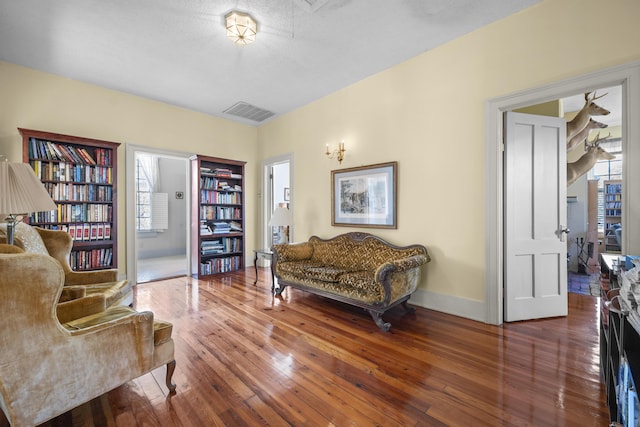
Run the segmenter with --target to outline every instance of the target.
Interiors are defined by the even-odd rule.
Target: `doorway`
[[[503,147],[502,116],[504,112],[577,94],[582,94],[604,87],[620,86],[622,94],[622,138],[626,141],[638,141],[640,136],[640,124],[629,121],[626,117],[634,117],[640,114],[640,63],[633,63],[536,89],[488,101],[486,105],[485,148],[485,171],[486,205],[485,209],[486,251],[485,287],[486,295],[486,322],[493,324],[503,323],[504,295],[504,224],[503,184],[504,174],[502,161]],[[640,227],[630,220],[629,212],[636,212],[640,190],[640,172],[624,166],[623,171],[625,185],[622,190],[622,199],[625,203],[622,218],[622,253],[640,253]],[[640,161],[640,143],[623,145],[623,165]]]
[[[610,184],[615,182],[620,190],[623,185],[623,173],[622,130],[625,126],[622,122],[622,85],[618,85],[611,87],[599,88],[591,95],[597,98],[594,103],[610,112],[607,114],[595,114],[591,116],[589,136],[587,140],[591,143],[595,142],[608,153],[614,156],[614,159],[599,158],[588,171],[567,187],[567,197],[568,227],[571,231],[568,236],[568,283],[569,291],[586,295],[599,296],[599,267],[600,253],[620,252],[622,247],[622,211],[618,209],[607,209],[607,205],[616,205],[606,201],[606,197],[620,198],[620,194],[607,196],[606,191],[613,188]],[[586,102],[583,93],[561,99],[564,112],[577,112]],[[568,162],[578,162],[586,153],[586,147],[583,142],[568,150]]]
[[[293,167],[293,154],[289,154],[281,156],[267,159],[263,162],[263,185],[262,194],[264,195],[262,209],[262,248],[270,248],[272,244],[287,241],[293,241],[293,224],[271,226],[273,215],[277,208],[283,208],[287,210],[289,218],[293,218],[293,190],[292,185],[293,179],[292,175]]]
[[[133,283],[140,283],[187,275],[189,268],[189,225],[190,187],[189,183],[190,155],[151,148],[127,145],[127,229],[136,231],[127,233],[127,277]]]

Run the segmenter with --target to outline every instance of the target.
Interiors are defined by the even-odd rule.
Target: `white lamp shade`
[[[275,210],[269,222],[269,226],[288,226],[292,224],[292,219],[291,212],[287,208],[279,207],[275,209]]]
[[[25,214],[36,212],[56,210],[56,206],[41,182],[37,177],[29,164],[25,163],[16,163],[0,161],[0,214],[4,216]]]

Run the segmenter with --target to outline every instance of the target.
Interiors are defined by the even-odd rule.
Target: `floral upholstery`
[[[430,260],[426,248],[421,245],[398,247],[368,233],[347,233],[328,240],[313,236],[306,242],[276,245],[272,247],[274,254],[274,264],[272,268],[280,286],[278,294],[288,285],[337,299],[375,311],[379,313],[401,302],[406,302],[411,294],[415,291],[420,280],[421,266]]]
[[[19,246],[23,248],[25,252],[48,255],[49,254],[43,240],[38,232],[32,227],[21,222],[15,223],[14,236],[14,242],[18,242]],[[0,223],[0,235],[6,235],[7,233],[6,229],[7,227],[6,223]]]

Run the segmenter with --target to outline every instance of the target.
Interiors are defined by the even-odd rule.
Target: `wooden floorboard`
[[[253,269],[242,272],[206,280],[179,278],[137,286],[136,308],[153,310],[157,317],[174,323],[177,365],[175,380],[178,386],[177,395],[164,399],[155,398],[137,404],[151,409],[165,425],[296,426],[606,426],[609,420],[599,376],[598,301],[595,297],[570,294],[570,316],[493,326],[417,307],[416,314],[406,314],[400,306],[384,316],[393,325],[391,332],[383,334],[363,310],[288,288],[281,297],[272,297],[266,269],[260,271],[258,286],[253,286]],[[108,394],[113,401],[135,391],[128,387],[121,387]],[[158,381],[143,386],[165,388],[158,373]]]
[[[108,401],[105,417],[94,413],[95,425],[138,426],[486,426],[608,426],[608,414],[599,375],[598,298],[570,293],[568,317],[505,324],[498,327],[418,307],[413,315],[397,306],[383,317],[392,324],[391,332],[382,333],[365,311],[289,288],[279,298],[271,295],[268,271],[260,269],[258,285],[254,286],[254,268],[204,281],[183,277],[137,285],[134,306],[139,310],[152,310],[157,318],[172,322],[177,365],[174,377],[178,392],[170,397],[164,383],[164,367],[115,389],[102,398]]]

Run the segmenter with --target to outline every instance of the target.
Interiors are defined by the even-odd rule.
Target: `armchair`
[[[152,312],[138,312],[127,306],[116,306],[105,309],[103,296],[98,295],[58,304],[64,283],[65,273],[59,262],[49,256],[29,253],[0,253],[0,311],[3,316],[0,332],[0,406],[11,425],[37,425],[95,398],[131,380],[163,365],[167,367],[166,384],[171,394],[176,393],[172,378],[175,367],[174,344],[171,336],[172,324],[155,320]]]
[[[31,253],[50,255],[58,261],[63,269],[65,278],[64,282],[65,286],[60,302],[76,298],[99,293],[105,295],[107,307],[119,305],[131,305],[133,301],[132,285],[126,280],[117,280],[117,269],[112,269],[80,272],[72,270],[69,261],[71,251],[73,244],[72,238],[67,232],[59,230],[50,230],[31,226],[24,223],[17,223],[15,230],[14,243],[26,252]],[[0,243],[6,243],[6,224],[0,224]]]

